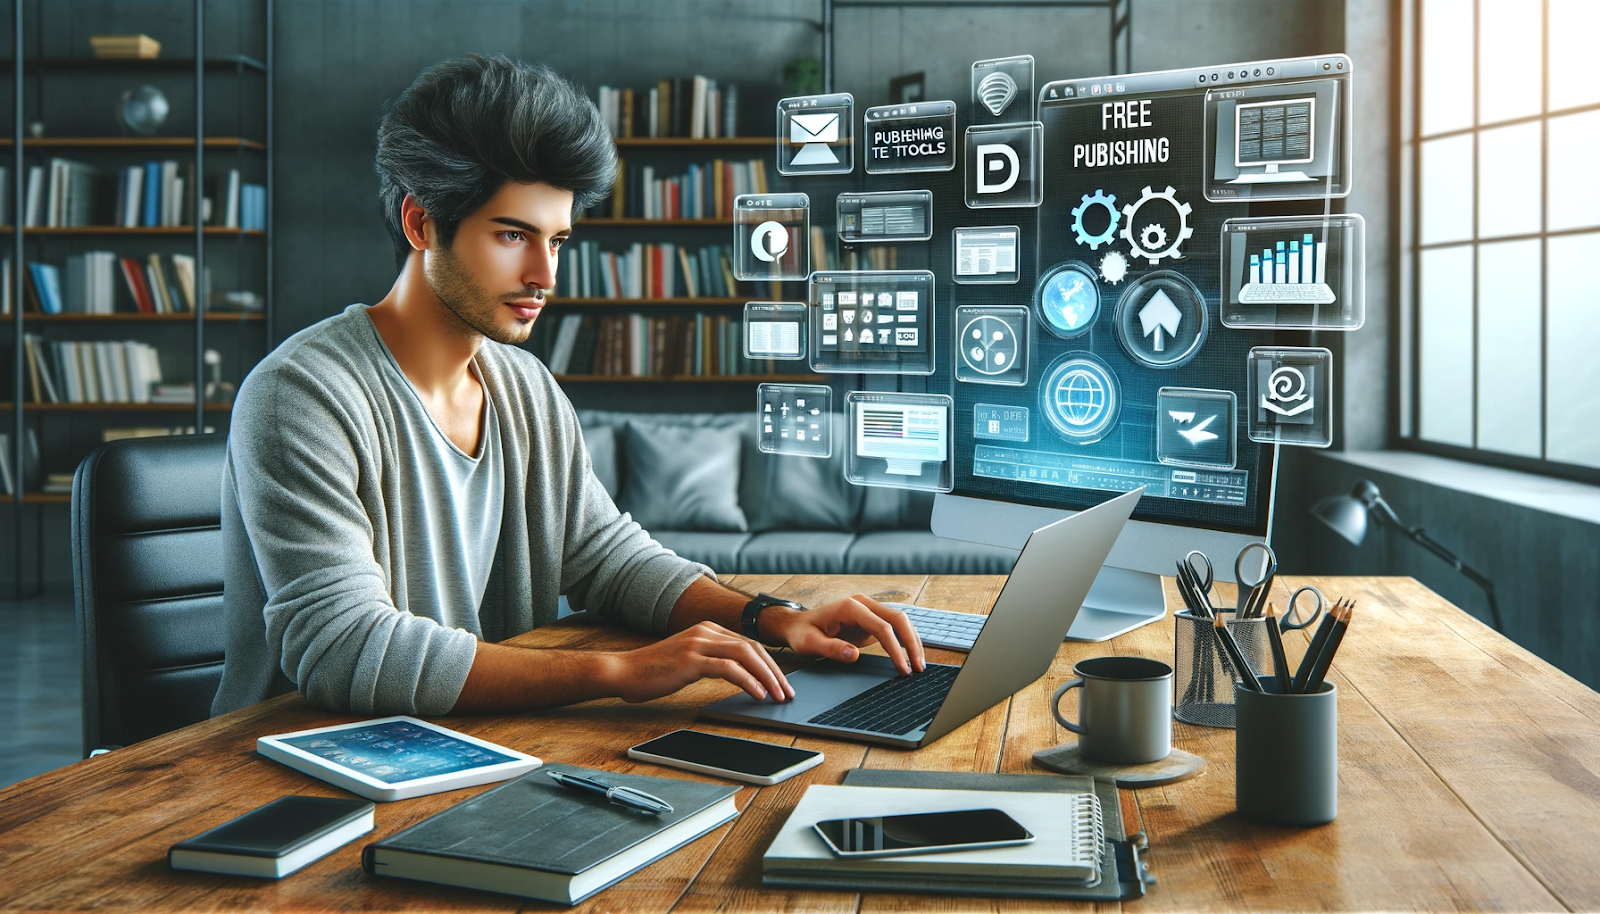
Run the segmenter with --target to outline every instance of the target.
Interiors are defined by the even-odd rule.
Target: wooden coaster
[[[1065,774],[1091,776],[1114,780],[1118,787],[1133,789],[1166,785],[1198,776],[1206,768],[1206,761],[1197,756],[1174,748],[1166,758],[1156,762],[1139,765],[1117,765],[1095,761],[1084,757],[1075,741],[1034,752],[1034,762],[1050,770]]]

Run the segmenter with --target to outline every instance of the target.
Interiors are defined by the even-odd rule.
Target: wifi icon
[[[980,100],[993,116],[1000,116],[1017,94],[1017,84],[1007,72],[996,70],[986,76],[979,82],[978,91]]]

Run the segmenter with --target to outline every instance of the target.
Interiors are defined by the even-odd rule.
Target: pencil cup
[[[1257,821],[1290,825],[1318,825],[1334,820],[1337,810],[1337,692],[1332,682],[1324,682],[1317,693],[1277,695],[1275,681],[1263,680],[1263,694],[1240,687],[1236,690],[1237,723],[1236,734],[1236,808],[1241,815]]]
[[[1219,642],[1212,620],[1183,612],[1175,614],[1174,717],[1188,723],[1219,728],[1232,728],[1236,725],[1233,686],[1237,674]],[[1228,611],[1226,624],[1258,678],[1270,678],[1274,673],[1265,618],[1237,620]]]

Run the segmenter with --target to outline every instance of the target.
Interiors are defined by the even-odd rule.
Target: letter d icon
[[[978,193],[1002,193],[1012,188],[1018,179],[1020,168],[1017,153],[1007,144],[983,144],[976,147],[976,152],[978,172],[976,189]],[[1000,171],[1003,167],[1006,172],[1005,177],[997,182],[990,181],[991,173]]]

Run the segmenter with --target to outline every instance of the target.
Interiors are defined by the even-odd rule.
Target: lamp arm
[[[1476,570],[1467,565],[1451,551],[1428,535],[1421,526],[1407,527],[1397,525],[1408,537],[1452,566],[1456,571],[1482,588],[1486,594],[1490,609],[1493,626],[1497,632],[1503,632],[1503,626],[1493,584],[1491,580]]]

